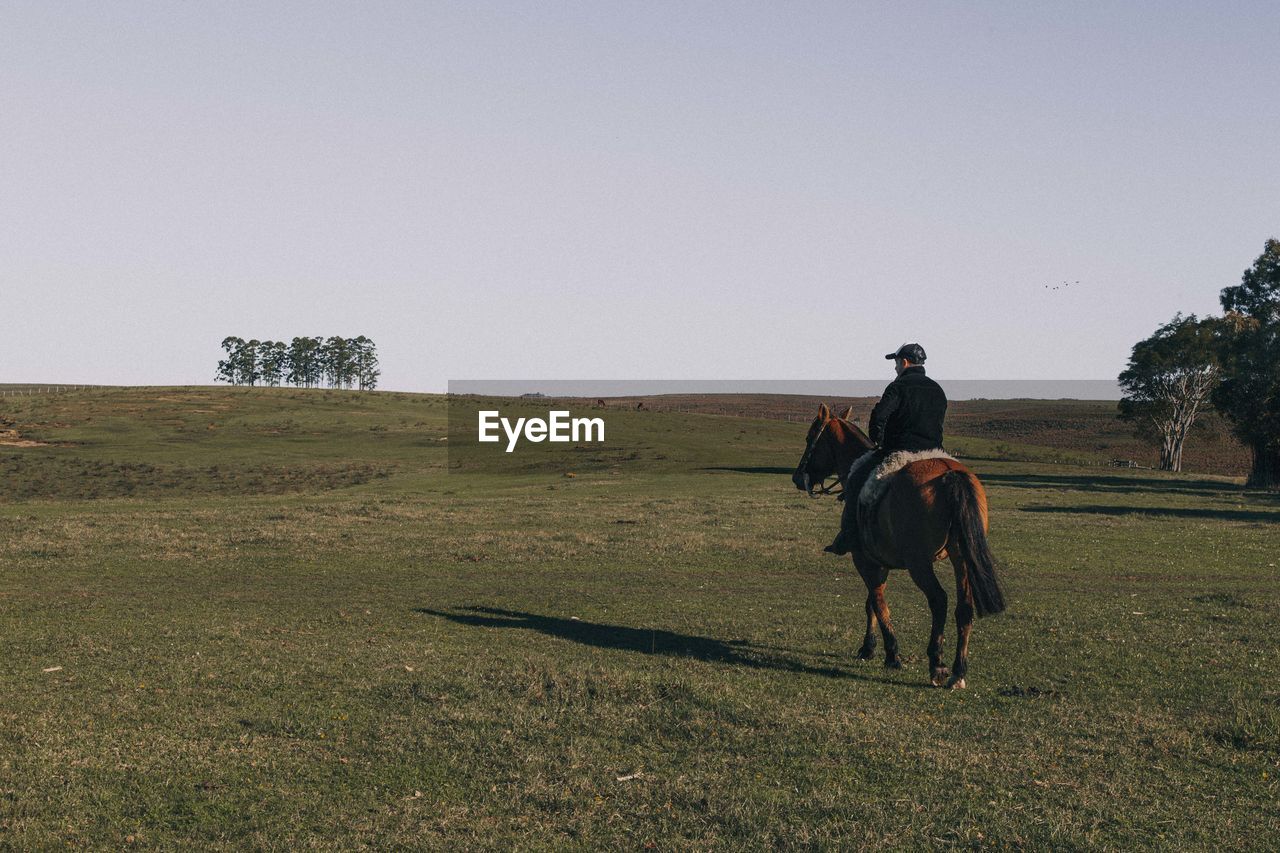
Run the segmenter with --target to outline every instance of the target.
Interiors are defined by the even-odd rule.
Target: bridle
[[[811,498],[817,498],[827,495],[839,495],[843,493],[844,487],[843,479],[839,470],[820,481],[816,485],[812,483],[807,468],[810,459],[828,425],[833,422],[838,422],[854,431],[857,427],[847,420],[834,415],[824,420],[817,432],[809,442],[797,466],[797,470],[802,474],[807,495]],[[831,478],[835,478],[833,482],[828,482]]]

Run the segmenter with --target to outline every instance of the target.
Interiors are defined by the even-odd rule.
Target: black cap
[[[917,343],[908,343],[901,346],[896,352],[887,354],[885,358],[891,360],[901,358],[916,364],[923,363],[926,359],[926,355],[924,349]]]

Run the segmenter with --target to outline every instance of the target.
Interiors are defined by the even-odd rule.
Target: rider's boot
[[[835,537],[832,543],[822,549],[826,552],[838,555],[845,555],[850,553],[851,549],[849,542],[853,537],[843,530]]]

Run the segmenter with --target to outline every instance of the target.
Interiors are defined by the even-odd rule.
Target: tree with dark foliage
[[[270,386],[279,386],[286,377],[288,353],[284,342],[264,341],[259,344],[257,354],[262,380]]]
[[[219,362],[215,380],[225,381],[238,385],[254,385],[262,376],[258,350],[262,343],[255,339],[247,341],[238,337],[230,336],[223,340],[222,347],[227,354],[227,358]]]
[[[1222,321],[1214,318],[1199,319],[1194,315],[1184,317],[1179,314],[1148,338],[1134,345],[1128,365],[1118,378],[1127,395],[1120,401],[1120,416],[1134,423],[1140,435],[1148,435],[1158,439],[1160,447],[1159,469],[1180,472],[1184,445],[1191,429],[1219,380],[1221,370],[1219,361]]]
[[[260,340],[251,339],[238,349],[235,355],[236,368],[241,384],[246,384],[253,387],[262,376],[259,355]]]
[[[314,337],[294,337],[289,345],[287,381],[291,384],[302,387],[313,387],[320,384],[323,372],[321,355],[322,339]]]
[[[355,351],[354,364],[354,371],[359,390],[371,390],[377,387],[377,379],[380,374],[378,367],[378,360],[374,343],[365,336],[361,335],[352,341]]]
[[[229,336],[222,341],[221,345],[228,357],[219,361],[215,381],[223,381],[233,384],[240,384],[237,369],[238,351],[244,347],[245,342],[241,337]]]
[[[1228,418],[1237,437],[1251,449],[1253,457],[1248,486],[1280,490],[1280,241],[1273,238],[1266,241],[1263,252],[1243,274],[1241,284],[1223,289],[1220,298],[1229,332],[1224,338],[1220,353],[1223,369],[1222,380],[1213,395],[1213,403]]]
[[[327,378],[331,387],[338,388],[349,388],[354,374],[354,352],[350,340],[337,336],[330,336],[324,342],[322,349],[323,361]]]

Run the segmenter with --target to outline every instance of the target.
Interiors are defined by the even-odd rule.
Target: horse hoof
[[[870,660],[874,654],[874,647],[863,647],[857,652],[856,656],[858,660]]]
[[[947,687],[954,690],[962,689],[966,689],[966,683],[964,678],[955,678],[948,682]]]
[[[895,657],[886,659],[884,665],[885,669],[901,669],[903,664],[900,658]]]
[[[944,667],[941,667],[934,670],[931,674],[931,681],[934,687],[943,687],[950,673],[948,669]]]

